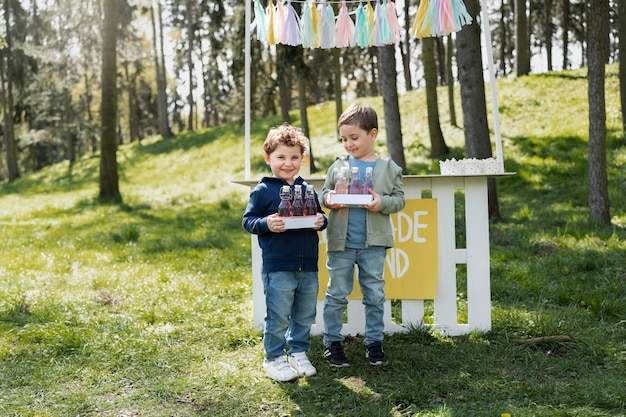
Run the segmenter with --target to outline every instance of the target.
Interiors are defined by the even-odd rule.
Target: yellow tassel
[[[417,38],[422,38],[428,36],[430,31],[430,24],[427,24],[424,28],[424,23],[426,14],[428,9],[428,0],[421,0],[417,12],[416,17],[411,30],[412,35]]]
[[[311,15],[313,27],[315,35],[313,46],[315,48],[319,48],[321,45],[321,31],[320,27],[321,23],[320,12],[317,8],[313,2],[311,9]]]
[[[365,10],[367,18],[368,23],[371,31],[370,33],[369,44],[371,46],[375,45],[376,41],[375,24],[375,11],[369,0],[368,1],[366,7],[365,5]]]
[[[274,7],[273,2],[274,1],[270,0],[267,9],[267,30],[268,44],[271,45],[275,45],[274,28]]]

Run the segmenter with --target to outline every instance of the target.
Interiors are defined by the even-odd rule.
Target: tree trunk
[[[165,68],[162,64],[163,62],[159,57],[164,59],[162,54],[163,48],[158,48],[160,38],[163,45],[162,34],[162,28],[158,33],[156,26],[156,19],[153,5],[150,9],[153,33],[153,52],[156,75],[157,97],[157,106],[158,128],[159,134],[164,137],[171,137],[172,133],[169,126],[167,105]],[[162,27],[161,10],[161,6],[159,2],[158,6],[159,22]]]
[[[140,139],[139,126],[139,120],[136,85],[136,73],[132,76],[130,75],[129,68],[129,62],[124,62],[124,70],[128,88],[127,87],[128,101],[128,109],[129,113],[128,116],[130,143],[134,142]]]
[[[619,68],[619,73],[620,95],[621,111],[623,131],[626,132],[626,2],[622,1],[618,3],[618,24],[619,50],[618,54]]]
[[[194,74],[193,51],[194,44],[193,17],[192,4],[191,0],[186,0],[187,18],[188,46],[187,54],[189,77],[189,84],[188,103],[189,107],[188,124],[188,131],[194,131],[194,113],[196,108],[193,95],[194,87],[194,79],[193,74]]]
[[[379,53],[378,60],[380,78],[383,101],[385,126],[388,151],[391,157],[403,170],[406,174],[406,165],[403,148],[399,104],[396,79],[397,77],[395,53],[395,45],[387,45],[378,48]]]
[[[439,158],[447,154],[449,150],[444,140],[440,124],[437,95],[437,77],[434,53],[434,39],[430,37],[422,38],[422,60],[424,68],[424,77],[426,86],[425,90],[426,98],[426,104],[428,115],[428,119],[429,133],[431,145],[431,149],[430,158]]]
[[[516,53],[515,66],[515,72],[516,76],[528,75],[530,72],[530,52],[528,36],[528,24],[527,15],[526,0],[515,0],[515,49]]]
[[[13,89],[11,77],[6,75],[10,73],[11,66],[13,65],[11,51],[12,47],[11,30],[7,29],[6,40],[8,46],[3,49],[0,55],[0,83],[2,87],[2,97],[4,121],[3,131],[6,153],[7,172],[9,181],[15,180],[20,177],[18,162],[18,153],[17,144],[15,138],[13,119],[14,110],[13,95]],[[10,21],[10,0],[4,0],[5,28],[11,28]]]
[[[608,0],[589,0],[587,7],[587,24],[588,28],[587,37],[589,124],[588,163],[589,201],[590,220],[593,222],[610,223],[606,150],[606,125],[605,92],[604,87],[605,75],[606,34],[608,15]]]
[[[283,45],[276,45],[277,61],[276,69],[277,75],[277,79],[279,87],[279,96],[282,119],[283,123],[291,123],[291,118],[289,113],[291,106],[291,93],[289,79],[289,75],[290,65],[287,58],[287,53],[286,48],[289,46]]]
[[[162,90],[160,96],[160,105],[163,110],[159,124],[163,126],[164,132],[162,135],[167,138],[174,136],[169,123],[168,101],[167,96],[167,83],[164,48],[163,19],[162,4],[158,0],[158,6],[159,32],[159,36],[158,36],[160,47],[160,53],[154,56],[160,56],[160,69],[161,81],[160,85]]]
[[[500,17],[499,26],[501,42],[500,43],[500,57],[501,55],[500,64],[500,75],[505,77],[506,73],[507,53],[508,26],[505,21],[505,0],[501,0]]]
[[[116,129],[117,125],[117,74],[116,63],[117,23],[118,15],[117,0],[104,0],[104,12],[102,55],[102,69],[101,138],[100,173],[100,188],[99,199],[116,202],[121,201],[121,195],[119,191],[118,176],[116,155],[117,147]]]
[[[411,47],[411,43],[410,41],[412,38],[410,34],[411,26],[405,23],[405,35],[404,37],[405,41],[401,43],[401,52],[405,82],[405,87],[407,91],[413,90],[413,85],[411,72],[410,67]],[[404,1],[404,21],[409,22],[411,18],[410,13],[410,6],[409,1]]]
[[[544,40],[546,49],[547,67],[548,72],[553,70],[552,55],[552,0],[544,0]]]
[[[492,152],[487,115],[481,53],[480,34],[480,29],[476,20],[479,8],[478,0],[466,0],[466,7],[473,19],[472,24],[464,27],[457,35],[457,62],[461,94],[464,125],[465,147],[466,157],[484,159],[492,156]],[[488,203],[489,217],[499,217],[496,183],[491,178],[488,182]]]
[[[379,79],[377,67],[376,65],[371,65],[371,86],[369,90],[370,96],[380,96],[379,85]],[[375,63],[377,60],[378,51],[376,47],[371,47],[367,49],[370,62]]]
[[[341,72],[340,49],[338,48],[333,48],[333,58],[334,76],[335,74],[334,83],[334,90],[335,102],[336,116],[335,120],[339,120],[340,117],[343,112],[342,93],[341,81],[341,77],[342,71]]]
[[[570,14],[570,0],[562,0],[563,14],[563,18],[561,19],[562,25],[562,40],[563,60],[562,69],[565,70],[569,68],[568,53],[569,55],[569,36]]]
[[[448,99],[450,119],[450,124],[455,127],[458,127],[456,116],[455,104],[454,99],[454,78],[452,68],[453,63],[454,45],[453,40],[451,35],[447,35],[446,62],[446,81],[447,85]]]
[[[437,75],[436,84],[438,86],[444,85],[447,77],[446,72],[446,54],[445,47],[443,41],[441,37],[430,38],[433,40],[434,55],[435,61],[435,70]]]

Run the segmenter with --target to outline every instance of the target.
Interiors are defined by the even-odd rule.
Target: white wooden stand
[[[436,331],[449,335],[457,335],[466,334],[475,331],[482,332],[491,330],[490,265],[487,176],[453,176],[430,175],[426,176],[404,176],[405,199],[421,199],[424,193],[430,192],[431,197],[438,200],[438,260],[438,276],[437,295],[434,301],[434,323],[425,326],[434,326]],[[407,330],[410,326],[420,326],[424,324],[424,300],[401,300],[402,323],[395,323],[392,318],[391,309],[391,301],[387,299],[385,307],[385,332],[390,333]],[[255,235],[252,235],[252,270],[255,328],[263,329],[265,305],[261,275],[261,252]],[[343,326],[341,334],[348,335],[364,334],[364,310],[361,300],[348,300],[347,321]],[[467,286],[467,320],[459,320],[457,297],[457,265],[466,264]],[[455,196],[460,192],[464,197],[464,222],[458,222],[465,227],[466,248],[458,248],[456,242],[457,226],[455,207]],[[316,320],[312,327],[312,334],[321,334],[323,330],[323,301],[318,301]],[[323,178],[307,178],[307,182],[311,183],[320,191],[323,185]],[[254,186],[257,182],[247,181],[235,181],[244,185]],[[506,172],[505,174],[488,175],[494,177],[512,175]]]

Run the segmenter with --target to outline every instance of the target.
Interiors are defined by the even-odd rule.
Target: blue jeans
[[[318,273],[314,271],[281,271],[262,274],[266,305],[264,340],[265,357],[269,360],[285,355],[288,345],[290,353],[304,352],[308,351],[310,346],[309,338],[311,326],[315,318],[318,289]]]
[[[383,274],[386,254],[386,247],[369,247],[362,249],[353,249],[347,248],[343,251],[334,251],[328,252],[327,266],[329,271],[330,278],[325,298],[323,316],[325,329],[323,336],[326,347],[335,341],[343,341],[344,337],[341,335],[343,311],[348,302],[346,298],[353,291],[354,273],[354,264],[358,265],[358,279],[363,297],[363,303],[365,307],[365,344],[383,340],[384,320],[384,305],[385,299]]]

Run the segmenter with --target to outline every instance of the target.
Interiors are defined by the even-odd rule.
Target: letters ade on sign
[[[407,199],[405,208],[400,212],[390,216],[394,234],[395,247],[388,250],[384,275],[386,299],[416,300],[435,299],[436,295],[438,268],[438,238],[437,199]],[[324,230],[320,233],[319,270],[319,280],[320,288],[317,299],[323,300],[329,277],[326,265],[326,235]],[[363,299],[355,274],[355,284],[350,299]]]

